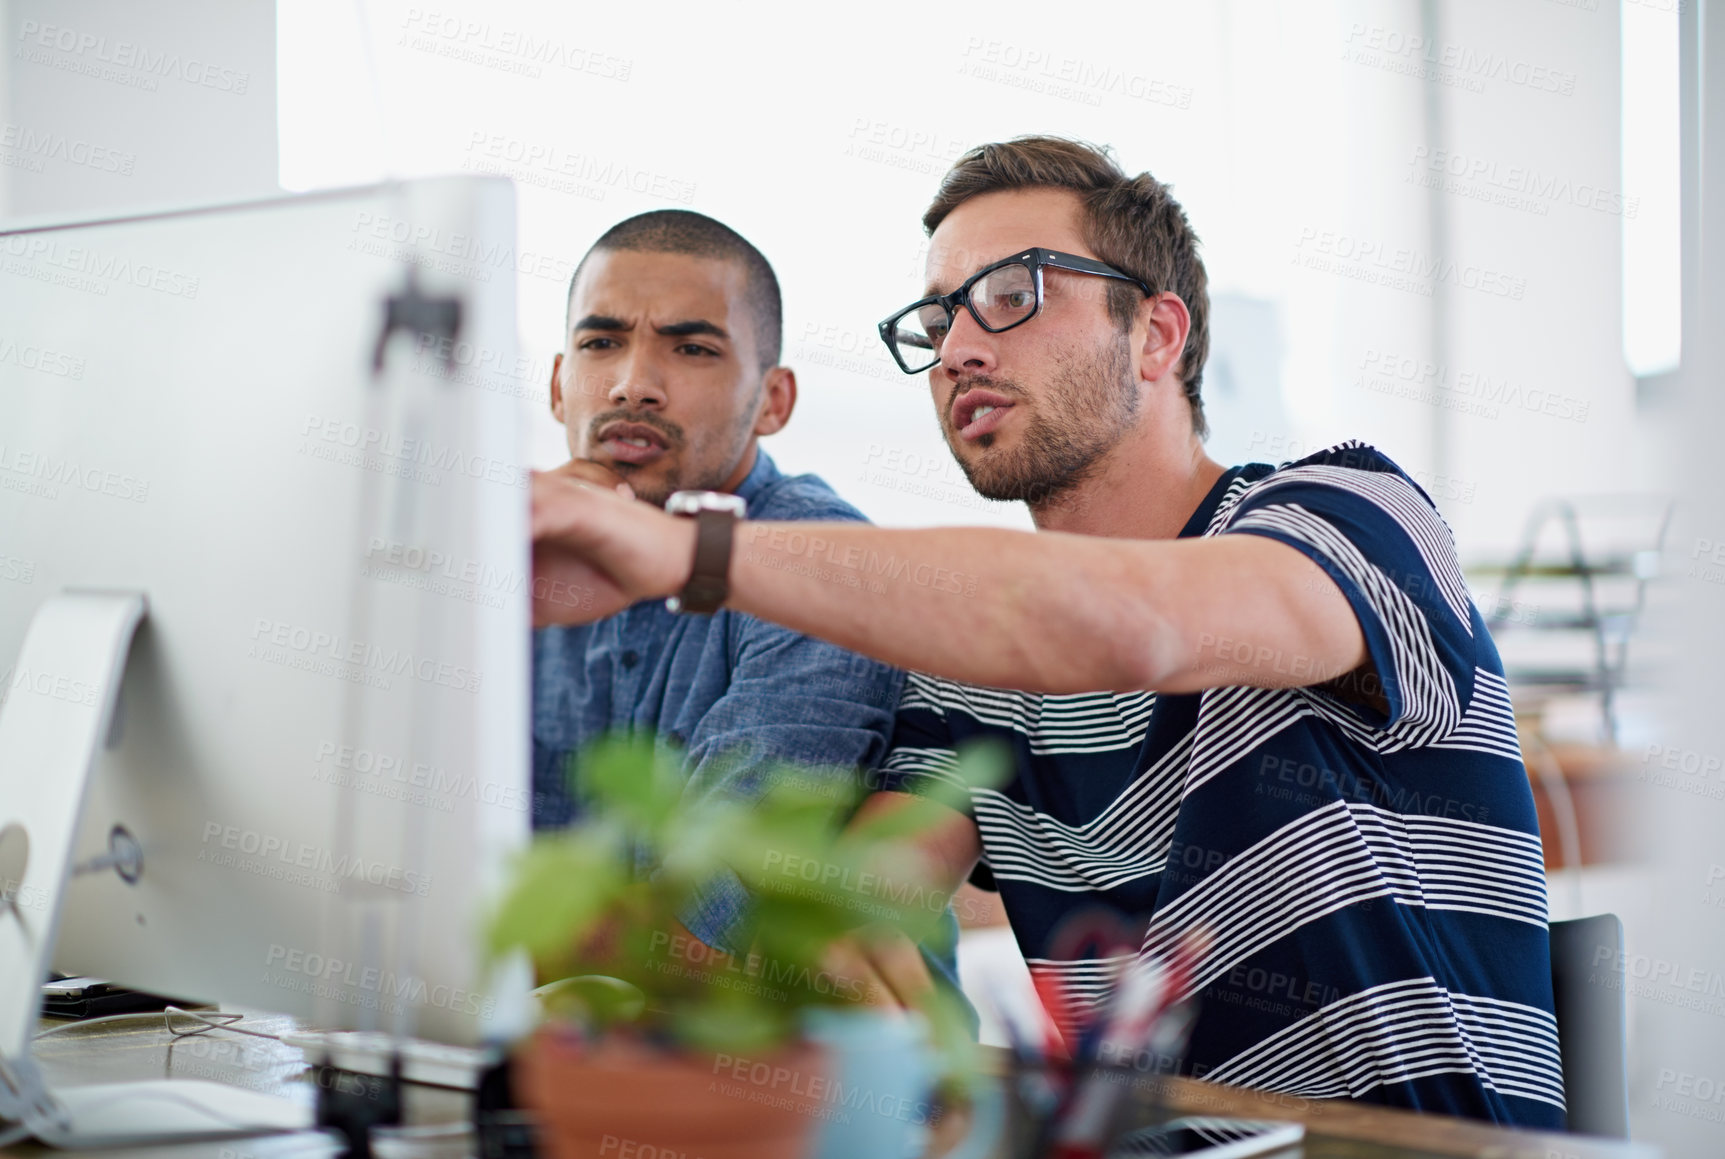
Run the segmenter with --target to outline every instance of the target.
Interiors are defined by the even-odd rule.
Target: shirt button
[[[622,653],[620,658],[622,663],[625,668],[633,668],[640,662],[640,656],[635,650],[629,650]]]

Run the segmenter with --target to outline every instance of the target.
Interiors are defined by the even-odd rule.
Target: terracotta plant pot
[[[568,1031],[545,1026],[517,1052],[514,1069],[517,1094],[539,1120],[542,1151],[551,1159],[801,1159],[814,1153],[816,1133],[828,1109],[828,1060],[822,1048],[801,1042],[764,1057],[708,1056],[671,1052],[619,1035],[590,1046]]]

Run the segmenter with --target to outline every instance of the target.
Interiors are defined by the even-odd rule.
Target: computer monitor
[[[54,967],[171,995],[287,1013],[318,1027],[380,1029],[463,1045],[510,1034],[522,1023],[529,984],[525,969],[484,970],[481,927],[511,855],[529,839],[528,477],[517,401],[505,386],[515,364],[514,191],[500,179],[456,177],[0,233],[0,715],[19,698],[91,698],[86,682],[19,666],[27,629],[50,598],[70,589],[143,594],[148,606],[126,660],[112,734],[97,751],[72,854],[85,869],[65,886]],[[19,921],[50,910],[40,863],[12,885]],[[34,770],[0,765],[0,820],[30,792]]]

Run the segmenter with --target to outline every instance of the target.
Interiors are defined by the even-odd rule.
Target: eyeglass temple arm
[[[1077,272],[1109,277],[1127,281],[1139,286],[1147,296],[1152,291],[1141,279],[1117,269],[1102,262],[1076,255],[1070,255],[1050,250],[1038,249],[1031,252],[1038,258],[1041,265]]]

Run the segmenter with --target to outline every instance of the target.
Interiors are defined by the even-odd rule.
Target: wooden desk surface
[[[1345,1100],[1315,1100],[1217,1085],[1187,1078],[1161,1078],[1152,1083],[1170,1108],[1182,1113],[1300,1121],[1308,1127],[1303,1154],[1309,1159],[1423,1159],[1428,1156],[1463,1156],[1481,1159],[1652,1159],[1660,1154],[1652,1147],[1587,1137],[1509,1130],[1470,1120],[1363,1105]]]
[[[1342,1101],[1312,1100],[1219,1086],[1190,1079],[1148,1076],[1133,1083],[1133,1096],[1148,1123],[1172,1113],[1217,1114],[1304,1122],[1309,1133],[1302,1147],[1279,1152],[1274,1159],[1425,1159],[1436,1156],[1464,1156],[1479,1159],[1658,1159],[1652,1147],[1574,1136],[1513,1131],[1465,1120],[1364,1106]],[[38,1041],[33,1052],[49,1084],[58,1086],[175,1077],[225,1082],[262,1092],[312,1100],[314,1093],[302,1051],[269,1039],[220,1032],[175,1043],[160,1022],[139,1020],[70,1029]],[[88,1152],[109,1159],[174,1155],[197,1159],[303,1159],[320,1152],[307,1146],[312,1137],[302,1134],[194,1145]],[[467,1094],[409,1084],[405,1093],[410,1123],[459,1125],[469,1117]],[[473,1155],[473,1138],[460,1133],[388,1146],[387,1154],[442,1157]],[[246,1018],[245,1028],[275,1035],[297,1028],[292,1020],[271,1014]],[[6,1149],[4,1155],[72,1157],[77,1154],[28,1144]],[[951,1128],[962,1129],[963,1116],[950,1116]],[[990,1052],[1001,1066],[1004,1052]],[[63,1022],[45,1019],[43,1029]]]

